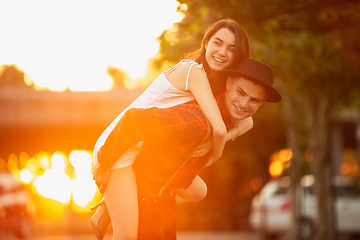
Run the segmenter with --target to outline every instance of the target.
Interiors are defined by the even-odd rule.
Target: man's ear
[[[233,80],[232,80],[231,76],[228,76],[226,82],[226,90],[228,90],[229,89],[231,85]]]

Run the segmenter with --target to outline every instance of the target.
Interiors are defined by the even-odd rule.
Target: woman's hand
[[[101,194],[103,194],[105,191],[107,184],[109,180],[110,175],[110,171],[109,169],[105,170],[100,166],[102,165],[97,165],[95,169],[94,167],[93,174],[93,179],[94,179],[96,184],[99,189]]]
[[[205,165],[204,168],[207,167],[208,167],[214,163],[217,159],[215,159],[211,156],[208,161]]]
[[[212,150],[213,146],[213,140],[212,136],[211,136],[207,138],[197,149],[194,153],[193,156],[196,157],[201,157],[205,155],[211,150]]]

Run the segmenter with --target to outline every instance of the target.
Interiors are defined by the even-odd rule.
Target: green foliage
[[[169,62],[175,62],[182,58],[184,53],[197,49],[207,27],[218,20],[225,18],[233,19],[243,26],[248,32],[251,42],[251,57],[263,61],[273,67],[276,73],[275,87],[282,93],[283,101],[279,104],[271,105],[264,105],[254,117],[254,129],[238,140],[241,145],[232,144],[227,147],[223,161],[238,162],[247,172],[247,176],[232,182],[225,182],[223,168],[213,168],[213,172],[220,171],[216,176],[221,186],[213,185],[208,175],[209,189],[215,188],[216,194],[210,195],[207,200],[214,206],[216,197],[223,203],[216,207],[217,213],[210,214],[211,209],[206,210],[207,215],[226,216],[230,210],[222,206],[234,202],[228,193],[243,184],[247,184],[252,176],[261,175],[265,182],[268,176],[255,170],[260,168],[266,171],[267,161],[266,156],[282,148],[287,147],[284,138],[296,145],[297,153],[302,154],[307,148],[312,136],[309,132],[311,125],[316,126],[318,105],[325,99],[328,103],[330,113],[345,107],[355,107],[359,108],[360,104],[360,65],[360,37],[358,33],[358,27],[360,20],[360,1],[352,0],[293,0],[177,0],[182,4],[186,4],[185,19],[159,37],[161,56],[158,60],[158,64]],[[239,221],[239,215],[231,220],[222,218],[226,222]],[[308,164],[299,167],[308,173],[309,169]],[[295,159],[304,159],[298,154]],[[289,128],[296,131],[289,134]],[[243,208],[249,207],[244,204]]]
[[[228,17],[235,20],[246,28],[250,36],[252,49],[252,57],[263,61],[269,64],[276,70],[277,78],[281,83],[277,84],[285,94],[293,94],[301,98],[307,97],[318,98],[331,98],[333,103],[348,105],[353,99],[348,96],[354,96],[348,91],[359,91],[360,85],[355,76],[359,75],[359,58],[360,50],[358,46],[359,37],[356,33],[360,17],[357,13],[360,9],[360,3],[356,1],[329,1],[311,0],[303,1],[273,0],[241,0],[233,1],[213,0],[201,1],[179,0],[180,3],[188,6],[184,20],[177,25],[176,29],[165,31],[163,35],[159,37],[161,56],[160,61],[168,61],[175,62],[182,58],[184,53],[198,48],[206,28],[216,21]]]

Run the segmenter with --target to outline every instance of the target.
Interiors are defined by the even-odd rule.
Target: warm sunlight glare
[[[61,151],[57,151],[52,154],[47,152],[41,151],[31,157],[25,152],[21,152],[18,156],[14,154],[10,154],[7,164],[4,159],[0,159],[0,171],[10,170],[14,178],[19,182],[30,187],[33,193],[40,195],[46,199],[56,200],[55,206],[57,206],[57,210],[62,211],[59,206],[66,206],[70,205],[72,210],[78,213],[90,211],[90,207],[100,200],[101,196],[92,177],[92,151],[86,150],[73,150],[68,155]]]
[[[76,204],[81,207],[85,207],[94,197],[97,191],[96,185],[92,177],[91,171],[92,161],[92,156],[90,152],[81,150],[77,150],[71,152],[69,156],[69,160],[71,164],[75,169],[75,178],[72,179],[72,193],[73,199]]]
[[[50,169],[51,166],[50,157],[47,153],[43,152],[40,152],[38,155],[38,160],[41,168],[44,169]]]
[[[17,170],[18,165],[18,161],[19,161],[17,156],[14,154],[10,154],[9,158],[8,156],[7,168],[9,171],[14,172],[15,170],[16,168]]]
[[[85,176],[87,177],[91,175],[92,156],[90,152],[82,150],[73,150],[69,155],[69,161],[71,165],[75,168],[75,175],[79,177],[81,176]]]
[[[39,193],[45,197],[58,201],[62,203],[69,203],[71,196],[71,180],[69,176],[65,174],[65,168],[67,164],[67,159],[65,155],[60,152],[55,152],[51,158],[51,169],[47,169],[42,176],[40,176],[34,181],[34,185],[36,189]]]
[[[27,169],[23,169],[20,173],[20,178],[22,182],[26,183],[30,183],[33,178],[33,173],[31,172]]]
[[[36,159],[32,158],[31,159],[30,158],[26,164],[26,168],[32,172],[34,173],[38,171],[40,167],[40,164]]]
[[[4,64],[16,64],[18,68],[27,74],[26,81],[35,83],[37,89],[45,88],[60,91],[67,89],[74,91],[102,91],[109,90],[112,85],[112,80],[107,74],[106,70],[109,65],[119,68],[128,73],[130,78],[139,78],[145,76],[148,59],[157,54],[159,46],[155,39],[166,29],[171,28],[173,23],[181,21],[183,14],[176,11],[180,3],[175,0],[143,0],[121,1],[112,0],[98,1],[79,0],[47,1],[42,0],[26,1],[0,1],[1,12],[0,17],[2,37],[0,39],[0,66]]]
[[[95,182],[91,178],[75,177],[72,181],[72,193],[73,199],[76,204],[81,207],[85,207],[94,197],[97,191],[97,190]]]

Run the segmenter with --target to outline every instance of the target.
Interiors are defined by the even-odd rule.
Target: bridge
[[[21,151],[25,151],[30,154],[34,154],[40,151],[56,151],[58,150],[69,151],[76,149],[81,149],[92,150],[97,138],[110,122],[135,99],[141,94],[143,90],[133,90],[121,89],[105,92],[75,92],[67,91],[63,92],[37,91],[31,88],[8,86],[0,86],[0,157],[5,159],[12,153],[18,155]]]

